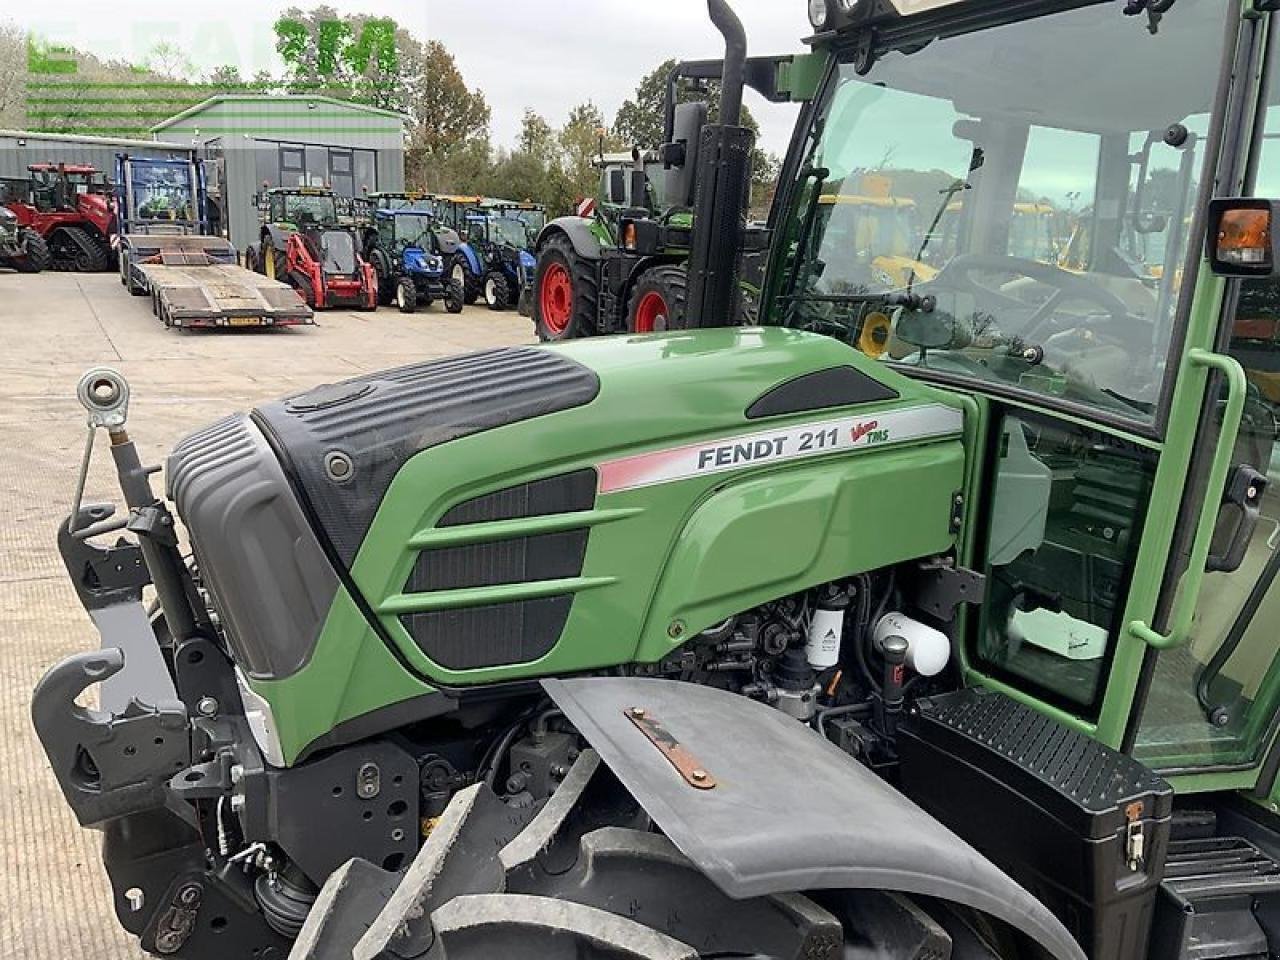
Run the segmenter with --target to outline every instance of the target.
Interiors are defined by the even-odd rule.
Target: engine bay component
[[[938,676],[949,664],[951,657],[951,640],[939,630],[899,612],[892,612],[884,616],[875,626],[874,641],[877,647],[882,647],[886,639],[891,636],[901,637],[906,643],[906,662],[914,672],[924,677]]]

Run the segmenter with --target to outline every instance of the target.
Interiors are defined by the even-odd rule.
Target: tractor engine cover
[[[698,633],[742,611],[836,579],[954,549],[966,457],[960,401],[890,371],[832,339],[784,329],[725,328],[630,339],[603,338],[549,347],[515,347],[421,363],[328,386],[267,405],[185,442],[170,461],[169,486],[242,672],[265,701],[286,696],[289,678],[358,676],[358,701],[336,683],[305,683],[308,711],[286,708],[293,718],[280,752],[286,764],[337,726],[436,691],[663,660]]]

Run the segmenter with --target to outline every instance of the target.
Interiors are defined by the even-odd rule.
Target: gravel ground
[[[158,462],[180,437],[226,414],[287,393],[416,360],[533,340],[531,322],[513,313],[493,314],[481,307],[453,317],[435,309],[408,317],[395,311],[320,314],[318,327],[287,330],[201,333],[166,330],[150,315],[148,301],[126,296],[114,275],[49,274],[29,276],[0,272],[0,428],[9,439],[8,453],[0,458],[0,503],[8,504],[0,542],[0,957],[114,960],[143,956],[118,927],[98,849],[99,834],[79,828],[64,802],[28,719],[30,692],[44,671],[64,656],[97,646],[96,636],[68,581],[55,547],[55,527],[68,514],[85,434],[84,415],[74,397],[76,383],[86,368],[106,364],[123,372],[132,386],[130,431],[148,462]],[[88,500],[119,500],[103,444],[90,475]]]

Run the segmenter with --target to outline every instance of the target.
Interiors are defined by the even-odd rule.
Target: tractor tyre
[[[42,272],[50,266],[51,256],[49,249],[43,237],[35,231],[24,228],[22,232],[26,242],[26,252],[24,256],[15,259],[11,262],[15,269],[23,273],[34,274]]]
[[[414,313],[418,304],[417,288],[409,278],[402,278],[396,286],[394,295],[395,303],[401,313],[410,314]]]
[[[461,283],[464,291],[464,304],[468,306],[475,304],[479,298],[482,291],[482,279],[471,272],[467,259],[461,254],[456,254],[450,268],[450,278]]]
[[[245,270],[260,274],[263,273],[262,265],[259,253],[259,249],[257,245],[251,244],[244,251],[242,264]]]
[[[382,248],[374,246],[369,253],[368,258],[374,267],[378,285],[378,305],[383,306],[389,306],[398,296],[399,284],[393,274],[392,266],[390,258]]]
[[[463,287],[458,281],[451,279],[445,281],[445,294],[443,300],[447,312],[451,314],[462,314],[465,304],[465,295]]]
[[[304,924],[291,957],[295,960],[317,960],[332,956],[411,956],[429,960],[691,960],[701,957],[767,957],[782,960],[834,960],[844,955],[842,926],[839,918],[802,894],[783,893],[733,901],[665,837],[650,831],[648,819],[595,754],[588,749],[577,758],[552,800],[538,814],[506,805],[482,782],[457,793],[407,873],[394,874],[365,861],[353,860],[331,875]]]
[[[671,330],[681,330],[687,328],[687,292],[688,278],[686,268],[679,266],[663,266],[646,271],[634,286],[628,302],[627,330],[632,333],[648,333]]]
[[[595,264],[579,256],[566,236],[555,236],[544,245],[539,255],[533,288],[532,313],[538,338],[546,343],[591,336],[597,326],[599,283]]]
[[[485,301],[489,309],[493,311],[505,311],[510,307],[512,302],[510,282],[506,276],[499,271],[494,270],[489,272],[485,277],[483,286]]]

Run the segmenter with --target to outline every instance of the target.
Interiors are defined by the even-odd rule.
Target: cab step
[[[1243,838],[1214,836],[1171,841],[1159,892],[1150,955],[1171,960],[1268,960],[1274,948],[1258,915],[1262,906],[1280,907],[1280,864]]]

